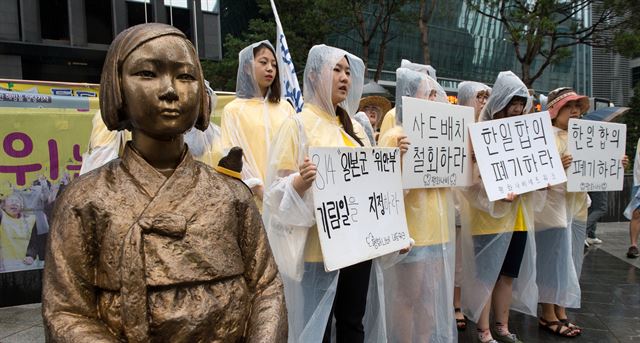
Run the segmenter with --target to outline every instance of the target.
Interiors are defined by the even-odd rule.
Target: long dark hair
[[[270,92],[268,97],[268,101],[272,103],[279,103],[281,99],[280,75],[277,64],[277,58],[276,61],[276,71],[274,79],[270,87]],[[272,52],[275,59],[276,55],[275,52],[266,44],[262,43],[253,49],[253,54],[254,58],[261,50],[266,49]]]
[[[363,142],[362,141],[355,133],[351,119],[348,114],[342,107],[338,106],[337,106],[336,110],[336,114],[339,119],[340,123],[341,123],[345,132],[355,140],[357,141],[360,146],[364,146]]]
[[[515,101],[524,102],[523,111],[521,114],[524,114],[525,109],[527,101],[527,98],[520,96],[513,96],[510,100],[508,104],[501,110],[498,112],[494,114],[493,119],[499,119],[506,118],[507,116],[507,112],[509,108]]]

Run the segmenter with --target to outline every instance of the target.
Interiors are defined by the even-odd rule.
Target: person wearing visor
[[[380,127],[384,119],[386,113],[390,110],[392,106],[390,101],[385,98],[381,96],[368,96],[361,99],[360,102],[358,111],[366,114],[374,131],[375,135],[376,142],[379,136]]]
[[[272,139],[282,123],[287,117],[295,114],[293,107],[286,101],[282,99],[278,67],[273,46],[266,40],[246,46],[239,54],[239,64],[236,83],[236,98],[224,107],[221,122],[222,146],[225,151],[235,146],[243,148],[243,168],[241,174],[243,181],[251,188],[258,208],[262,211],[262,201],[267,160]]]
[[[581,329],[568,320],[565,308],[579,308],[581,296],[579,281],[583,252],[583,243],[585,238],[588,202],[586,192],[567,192],[566,182],[548,187],[546,201],[542,210],[535,216],[536,259],[538,295],[543,314],[539,317],[539,326],[561,337],[574,337],[581,334]],[[572,158],[568,151],[568,129],[569,119],[579,119],[589,108],[588,98],[577,94],[570,88],[564,87],[549,92],[547,107],[553,127],[556,145],[564,168],[570,168]]]

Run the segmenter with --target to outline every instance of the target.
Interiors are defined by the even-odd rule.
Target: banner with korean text
[[[568,126],[568,151],[572,158],[572,162],[567,172],[568,179],[567,188],[569,192],[602,191],[619,191],[623,189],[624,173],[622,159],[625,153],[626,143],[626,125],[622,124],[588,120],[570,119]]]
[[[567,180],[557,149],[549,115],[547,111],[471,124],[469,128],[474,151],[480,174],[488,196],[491,201],[503,199],[510,193],[521,194],[564,182]]]
[[[0,108],[0,117],[4,125],[0,125],[0,137],[2,144],[0,155],[0,202],[2,206],[0,213],[0,272],[12,272],[31,269],[41,269],[44,264],[45,251],[52,211],[57,197],[71,180],[77,176],[81,166],[83,153],[89,140],[92,124],[92,118],[96,110],[80,111],[73,109]]]
[[[404,132],[411,144],[409,150],[403,157],[403,165],[402,180],[404,189],[467,186],[471,184],[472,171],[471,164],[471,145],[467,128],[474,120],[474,110],[470,107],[447,104],[408,97],[403,97],[402,115]]]
[[[276,24],[276,33],[277,37],[276,46],[276,57],[279,71],[282,92],[284,97],[291,103],[297,112],[301,112],[303,105],[303,101],[301,88],[299,84],[293,62],[283,30],[274,0],[270,1]]]
[[[312,187],[314,196],[314,204],[317,227],[326,271],[332,271],[393,252],[409,246],[409,237],[406,220],[400,169],[399,148],[330,148],[310,147],[309,152],[312,161],[317,167],[316,179]]]

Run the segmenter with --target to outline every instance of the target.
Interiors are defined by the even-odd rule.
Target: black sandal
[[[566,338],[574,338],[580,335],[582,331],[575,330],[560,321],[548,321],[541,317],[540,316],[538,323],[540,327],[558,336]],[[563,332],[562,328],[566,328]]]
[[[463,331],[466,329],[467,325],[467,318],[464,314],[463,316],[463,319],[457,319],[459,318],[455,317],[455,314],[460,313],[462,313],[460,308],[456,308],[454,309],[455,313],[454,315],[456,322],[457,330],[459,331]]]
[[[558,320],[566,326],[575,331],[577,331],[580,333],[582,332],[582,328],[569,321],[568,317],[563,319],[560,319]]]

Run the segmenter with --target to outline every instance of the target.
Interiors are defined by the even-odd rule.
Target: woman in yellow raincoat
[[[454,232],[454,208],[452,196],[449,188],[426,188],[406,190],[404,196],[406,216],[410,237],[416,242],[411,251],[403,258],[384,272],[388,335],[389,342],[453,342],[457,340],[457,334],[454,322],[452,297],[455,259]],[[402,96],[426,99],[435,91],[435,101],[448,103],[444,90],[430,77],[425,74],[404,68],[399,68],[396,72],[396,125],[379,138],[379,146],[393,147],[408,144],[402,125],[403,119]]]
[[[410,62],[410,60],[402,59],[400,67],[409,69],[418,72],[422,73],[430,77],[437,82],[436,71],[431,65],[427,65]],[[387,111],[383,119],[382,123],[378,124],[379,128],[380,136],[384,134],[388,130],[396,126],[396,122],[395,118],[396,114],[396,108],[394,107]],[[429,100],[434,100],[436,96],[435,92],[429,93]],[[400,101],[397,98],[396,101]],[[446,92],[445,97],[446,99]]]
[[[307,155],[309,146],[326,147],[357,147],[369,144],[361,126],[349,117],[356,112],[363,87],[364,65],[361,59],[343,50],[323,45],[313,46],[309,53],[304,74],[304,107],[302,112],[285,120],[273,141],[267,174],[263,216],[273,251],[285,285],[285,297],[289,314],[289,343],[299,343],[329,341],[332,333],[332,322],[335,317],[335,334],[339,342],[369,342],[381,342],[385,340],[384,311],[380,292],[375,291],[381,287],[381,268],[377,262],[367,261],[332,272],[325,272],[315,219],[311,187],[316,175],[316,168]]]
[[[274,47],[266,40],[246,46],[239,54],[239,64],[236,83],[236,98],[224,107],[221,122],[222,144],[224,151],[236,146],[243,148],[243,162],[242,179],[251,188],[258,206],[262,211],[262,201],[267,162],[272,139],[285,119],[295,113],[293,107],[286,101],[282,99],[278,65],[276,61]]]
[[[461,281],[463,309],[477,324],[479,342],[492,342],[496,340],[503,342],[521,342],[515,335],[509,331],[508,322],[510,308],[535,316],[537,308],[537,292],[535,280],[535,240],[533,234],[534,204],[544,203],[544,191],[538,191],[517,195],[511,193],[503,200],[489,201],[476,165],[474,171],[474,184],[461,193],[465,196],[461,200],[463,277]],[[480,122],[521,115],[528,112],[531,105],[527,88],[517,76],[508,70],[499,74],[492,90],[491,95],[480,116]],[[492,308],[494,313],[495,324],[493,334],[489,326],[489,316]]]

